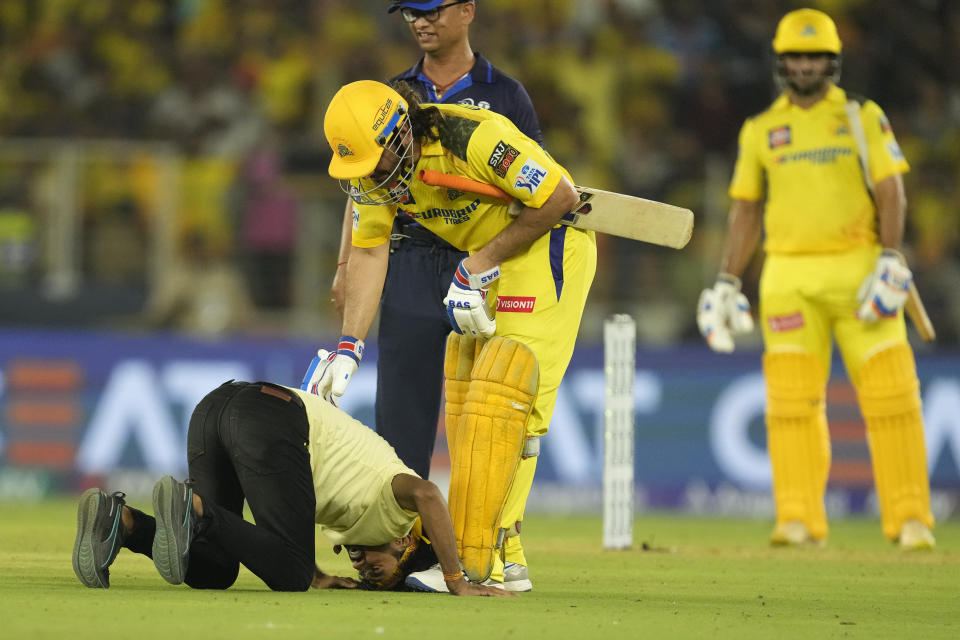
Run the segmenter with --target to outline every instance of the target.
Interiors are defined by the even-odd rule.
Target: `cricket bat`
[[[691,210],[663,203],[603,190],[577,186],[580,200],[573,210],[567,213],[560,222],[567,225],[677,249],[683,248],[690,240],[693,228],[693,214]],[[498,187],[463,177],[430,170],[424,170],[419,172],[419,179],[427,185],[448,188],[497,198],[510,205],[514,202],[514,198]]]
[[[915,284],[911,282],[905,307],[905,311],[915,326],[920,336],[924,341],[929,342],[934,341],[936,337],[935,330],[922,302]]]

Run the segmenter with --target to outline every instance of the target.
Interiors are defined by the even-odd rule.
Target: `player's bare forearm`
[[[879,241],[884,248],[899,249],[902,241],[905,220],[906,204],[906,196],[901,174],[895,174],[875,184],[874,194],[877,211]]]
[[[389,243],[385,242],[375,247],[352,247],[350,260],[347,266],[346,288],[344,302],[344,317],[341,334],[364,339],[376,314],[383,288],[389,255]]]
[[[419,513],[424,530],[428,532],[433,548],[444,574],[457,574],[460,570],[460,566],[455,534],[447,505],[435,484],[408,474],[398,474],[392,481],[393,490],[398,503],[402,508]]]
[[[728,273],[738,277],[742,275],[753,256],[759,244],[762,233],[763,202],[758,200],[752,200],[734,199],[729,214],[727,239],[720,267],[721,272]]]
[[[560,183],[540,208],[526,207],[520,211],[514,221],[484,246],[465,261],[464,265],[472,273],[482,272],[502,263],[506,260],[525,250],[560,221],[578,202],[579,198],[574,186],[563,176]]]
[[[353,212],[353,202],[348,198],[346,204],[342,226],[340,244],[338,253],[337,264],[333,281],[331,285],[331,293],[335,308],[342,321],[343,317],[346,282],[346,270],[351,248]]]

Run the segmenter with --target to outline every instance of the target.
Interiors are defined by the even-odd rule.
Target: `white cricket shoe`
[[[900,547],[907,550],[927,550],[932,549],[935,545],[935,539],[930,529],[923,523],[915,519],[909,519],[902,526],[898,539]]]
[[[774,546],[822,546],[823,542],[815,539],[810,533],[806,524],[800,521],[789,521],[775,528],[770,539],[770,544]]]
[[[450,593],[443,576],[443,571],[438,563],[425,570],[411,573],[405,579],[405,584],[410,587],[418,591],[444,593]]]
[[[515,592],[528,592],[532,591],[532,583],[529,578],[529,574],[527,566],[521,564],[510,562],[506,562],[504,568],[504,577],[503,588],[508,591]]]

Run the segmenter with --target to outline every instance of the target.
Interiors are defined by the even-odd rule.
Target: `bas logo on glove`
[[[495,320],[485,302],[487,287],[500,277],[501,273],[499,265],[481,273],[471,274],[464,265],[464,261],[460,261],[444,301],[452,329],[458,333],[486,337],[492,336],[496,328]]]

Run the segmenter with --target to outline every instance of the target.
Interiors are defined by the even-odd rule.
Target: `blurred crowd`
[[[330,155],[321,135],[324,104],[343,83],[364,78],[385,79],[411,66],[420,54],[399,14],[387,14],[385,0],[5,0],[0,3],[0,292],[35,290],[56,249],[43,232],[53,206],[76,211],[78,296],[95,287],[145,291],[132,325],[177,328],[209,333],[287,326],[282,319],[305,311],[315,334],[338,331],[328,293],[345,199],[325,171]],[[716,274],[728,203],[726,194],[740,123],[774,99],[770,41],[779,17],[798,6],[816,6],[834,16],[844,45],[842,87],[876,100],[885,110],[909,161],[907,253],[942,342],[956,344],[960,336],[960,218],[956,204],[960,162],[960,68],[949,61],[960,59],[960,3],[949,0],[479,0],[471,45],[527,87],[542,123],[547,148],[581,183],[686,206],[696,213],[694,240],[680,252],[604,237],[590,313],[629,312],[638,319],[642,343],[669,344],[695,339],[694,310],[697,294]],[[172,216],[173,259],[155,266],[158,217]],[[755,299],[757,263],[745,280],[747,294]],[[81,160],[67,165],[62,153],[69,146]],[[102,317],[111,317],[110,301],[128,298],[107,295]],[[122,147],[95,143],[124,140]]]

